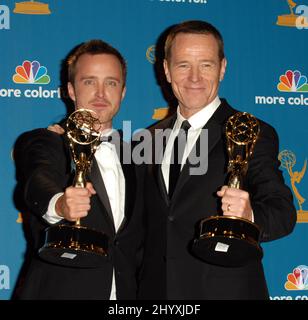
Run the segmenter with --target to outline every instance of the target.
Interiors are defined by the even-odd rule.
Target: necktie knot
[[[184,130],[186,134],[187,134],[187,133],[191,126],[188,120],[184,120],[181,125],[181,129]]]

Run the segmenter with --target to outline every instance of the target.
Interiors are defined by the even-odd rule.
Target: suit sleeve
[[[70,168],[67,159],[67,151],[63,142],[63,137],[57,134],[44,129],[37,129],[21,136],[17,142],[14,152],[14,156],[17,169],[17,178],[21,183],[23,187],[23,195],[28,208],[37,215],[41,216],[46,213],[50,199],[57,193],[63,192],[68,183],[70,175]]]
[[[270,126],[261,121],[261,130],[251,159],[249,162],[249,166],[247,174],[247,189],[249,193],[254,214],[255,223],[261,227],[261,241],[269,241],[277,239],[287,235],[291,233],[296,223],[296,210],[293,203],[293,199],[291,191],[285,183],[281,170],[279,169],[280,163],[278,159],[279,145],[278,136],[275,130]]]

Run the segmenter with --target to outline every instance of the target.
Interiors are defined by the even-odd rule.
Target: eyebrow
[[[98,77],[92,76],[84,76],[79,79],[83,80],[88,79],[94,79]]]
[[[215,63],[215,60],[209,59],[202,59],[204,60],[200,60],[199,62],[204,63],[204,62],[211,63]],[[191,62],[188,60],[178,60],[180,61],[175,61],[174,64],[189,63]]]
[[[80,78],[81,80],[92,79],[96,79],[99,77],[88,75],[90,76],[84,76]],[[113,80],[118,82],[121,83],[121,80],[120,79],[115,77],[110,76],[105,78],[107,79],[105,80]]]
[[[119,78],[113,77],[108,77],[105,79],[110,80],[114,80],[120,83],[121,83],[121,80]]]

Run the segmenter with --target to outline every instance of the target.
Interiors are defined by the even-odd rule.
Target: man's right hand
[[[57,201],[55,206],[56,212],[58,215],[69,221],[76,221],[76,220],[86,216],[91,207],[90,204],[90,198],[93,194],[97,194],[95,190],[90,182],[87,182],[86,187],[84,188],[70,186],[70,187],[66,188],[64,193]]]

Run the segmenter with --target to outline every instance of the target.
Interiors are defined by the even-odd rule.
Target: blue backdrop
[[[44,0],[40,3],[33,1],[24,2],[0,0],[0,114],[1,118],[0,191],[0,299],[9,299],[11,295],[24,258],[25,244],[20,213],[14,205],[13,194],[16,182],[14,163],[11,154],[15,140],[22,132],[39,127],[45,127],[61,119],[67,111],[59,95],[61,62],[72,48],[86,40],[100,38],[112,44],[122,52],[128,63],[127,94],[120,111],[114,123],[115,127],[122,128],[122,120],[132,120],[132,130],[147,126],[163,116],[168,106],[161,89],[156,80],[154,65],[156,43],[163,31],[173,24],[190,19],[204,19],[215,25],[223,34],[228,62],[227,71],[219,95],[227,98],[229,103],[237,109],[249,112],[273,125],[278,132],[280,139],[280,155],[284,176],[294,195],[294,202],[298,211],[298,222],[294,232],[290,236],[262,245],[265,251],[264,266],[272,299],[308,299],[308,256],[306,248],[308,241],[308,204],[304,201],[308,194],[308,174],[306,170],[306,161],[308,154],[307,136],[308,96],[307,78],[308,74],[307,48],[308,32],[308,0],[236,0],[76,0]]]

